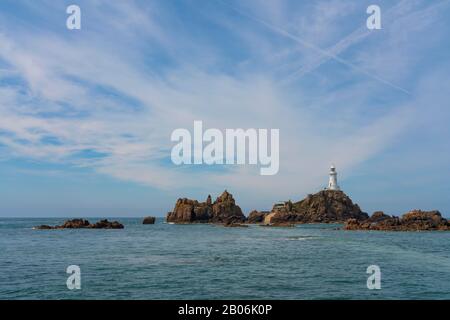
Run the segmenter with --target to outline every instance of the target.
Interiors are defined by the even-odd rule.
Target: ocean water
[[[0,299],[450,299],[450,232],[427,232],[411,233],[348,231],[336,230],[337,225],[303,225],[292,228],[273,228],[254,226],[247,228],[228,228],[212,225],[171,225],[158,218],[156,225],[141,225],[141,219],[119,218],[126,228],[121,230],[32,230],[33,226],[43,224],[61,224],[65,219],[56,219],[0,219]],[[81,269],[81,290],[68,290],[66,268],[70,265],[78,265]],[[366,271],[369,265],[378,265],[381,269],[381,290],[368,290],[366,283],[369,275]],[[92,222],[99,219],[88,219]]]

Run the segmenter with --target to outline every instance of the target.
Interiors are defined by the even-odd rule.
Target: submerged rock
[[[65,221],[62,225],[56,226],[41,225],[33,228],[39,230],[62,229],[79,229],[83,228],[92,229],[123,229],[124,227],[122,224],[116,221],[111,222],[107,220],[101,220],[94,224],[90,224],[88,220],[80,219],[74,219]]]
[[[41,226],[37,226],[33,227],[33,229],[40,230],[49,230],[55,228],[48,225],[39,225]]]
[[[272,223],[264,226],[275,227],[284,227],[282,228],[291,227],[295,227],[296,225],[295,223],[285,222],[275,222],[277,223]]]
[[[382,212],[376,212],[368,219],[364,221],[356,221],[355,219],[351,219],[346,222],[344,226],[344,230],[369,230],[392,231],[426,231],[435,230],[450,231],[450,222],[442,217],[441,213],[438,210],[430,211],[412,210],[401,217],[390,216],[385,214]]]
[[[154,224],[156,219],[156,218],[152,216],[147,216],[149,217],[145,217],[143,220],[143,224]]]
[[[224,227],[248,227],[248,225],[240,223],[237,223],[235,222],[230,221],[223,224]]]
[[[185,198],[177,200],[174,210],[168,213],[166,218],[167,222],[180,223],[235,223],[244,222],[246,219],[242,212],[241,208],[236,204],[232,195],[225,190],[213,203],[210,194],[205,202],[201,202]]]

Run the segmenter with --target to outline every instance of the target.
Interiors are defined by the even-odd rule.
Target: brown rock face
[[[301,223],[335,223],[344,222],[349,219],[364,220],[368,218],[367,214],[361,211],[360,207],[356,204],[342,191],[328,190],[324,190],[312,195],[308,195],[305,199],[295,203],[287,202],[282,207],[278,203],[272,211],[270,219],[270,224]]]
[[[188,198],[178,199],[175,205],[174,211],[167,214],[167,222],[184,223],[204,222],[208,222],[212,210],[211,206],[206,205],[206,203],[200,203],[196,200],[187,199]]]
[[[124,227],[123,225],[116,221],[111,222],[107,220],[101,220],[94,224],[90,224],[88,220],[80,219],[69,220],[65,221],[63,225],[55,226],[42,225],[34,228],[39,230],[60,229],[79,229],[83,228],[98,229],[123,229]]]
[[[247,222],[248,223],[252,224],[263,223],[265,218],[269,213],[270,212],[262,212],[254,210],[248,215]]]
[[[372,216],[365,222],[376,223],[392,218],[390,216],[385,214],[385,213],[381,211],[377,211],[372,214]]]
[[[414,210],[405,214],[400,218],[393,216],[386,215],[381,212],[375,212],[370,218],[365,221],[357,221],[353,219],[348,220],[344,226],[344,230],[371,230],[394,231],[422,231],[435,230],[450,231],[450,222],[441,216],[440,211],[428,211]]]
[[[245,218],[240,207],[236,205],[233,196],[225,190],[212,204],[210,195],[205,202],[198,202],[197,200],[185,199],[187,198],[177,200],[174,210],[167,214],[167,222],[182,223],[195,223],[199,222],[208,223],[235,223],[244,222]]]
[[[155,217],[149,216],[147,218],[146,216],[143,220],[143,224],[154,224],[156,219]]]

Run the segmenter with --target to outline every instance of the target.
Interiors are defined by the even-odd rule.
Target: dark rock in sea
[[[222,225],[225,227],[248,227],[248,225],[240,223],[230,221],[225,223]]]
[[[167,214],[167,222],[182,223],[233,223],[244,222],[246,218],[243,214],[239,206],[236,205],[233,196],[225,190],[212,204],[212,202],[210,194],[205,202],[199,202],[196,200],[187,199],[185,198],[177,200],[174,210]]]
[[[343,223],[349,219],[366,220],[368,217],[367,213],[362,212],[359,206],[352,201],[344,192],[336,190],[324,190],[315,194],[311,194],[301,201],[293,203],[289,201],[279,204],[274,205],[271,213],[264,216],[263,224],[272,224],[280,226],[305,223]],[[254,212],[254,219],[260,219],[260,217]]]
[[[155,222],[156,218],[151,216],[147,216],[149,217],[145,217],[143,220],[143,224],[155,224]]]
[[[54,227],[56,228],[61,229],[83,228],[87,228],[91,225],[90,224],[88,220],[80,219],[72,219],[74,220],[69,220],[65,221],[63,225],[59,226]]]
[[[111,222],[107,220],[102,220],[94,224],[89,225],[88,228],[99,229],[123,229],[124,227],[122,224],[116,221],[113,221]]]
[[[433,230],[450,231],[450,222],[443,217],[439,211],[428,211],[414,210],[405,214],[401,217],[390,216],[380,212],[376,212],[368,219],[364,221],[358,221],[354,219],[350,219],[345,223],[344,228],[346,230],[368,230],[391,231],[429,231]]]
[[[34,229],[42,230],[57,229],[79,229],[83,228],[98,229],[123,229],[124,227],[123,225],[116,221],[111,222],[107,220],[102,220],[94,224],[90,224],[88,220],[80,219],[71,219],[73,220],[68,220],[64,222],[64,224],[57,226],[53,226],[43,225],[35,227]]]
[[[271,223],[261,224],[261,226],[266,227],[284,227],[282,228],[291,227],[295,227],[296,225],[296,223],[286,222],[278,222],[274,223]]]

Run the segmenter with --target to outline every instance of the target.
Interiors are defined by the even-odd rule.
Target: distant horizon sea
[[[295,299],[450,299],[450,232],[401,232],[343,231],[338,224],[319,224],[301,225],[291,228],[263,227],[252,225],[247,228],[229,228],[208,224],[176,225],[165,223],[164,218],[158,217],[155,225],[142,225],[142,218],[107,217],[125,224],[122,230],[67,229],[63,230],[32,230],[33,225],[58,225],[70,218],[0,218],[0,299]],[[81,290],[69,290],[66,285],[67,278],[66,267],[77,264],[81,270]],[[381,270],[381,290],[367,289],[367,267],[377,265]],[[92,223],[102,218],[84,217]]]

